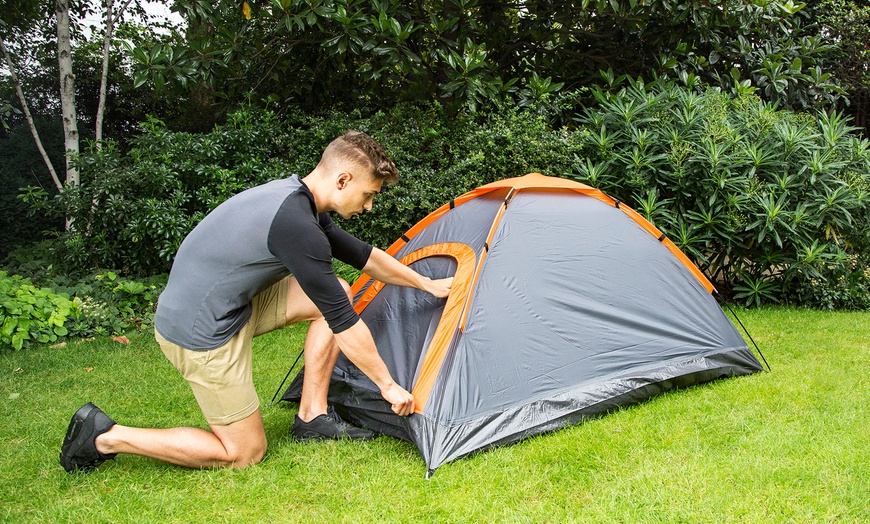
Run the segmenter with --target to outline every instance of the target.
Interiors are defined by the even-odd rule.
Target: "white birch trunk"
[[[79,137],[77,125],[74,84],[75,76],[73,72],[72,56],[70,35],[69,0],[56,0],[57,34],[58,40],[57,44],[60,79],[61,109],[62,113],[66,155],[66,185],[79,185],[79,175],[73,159],[79,155]]]
[[[113,26],[114,21],[112,10],[114,0],[107,0],[106,5],[106,23],[103,47],[102,68],[98,106],[96,116],[95,140],[97,149],[101,149],[101,145],[106,96],[109,59]]]

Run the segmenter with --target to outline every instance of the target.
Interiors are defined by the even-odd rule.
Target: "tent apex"
[[[532,172],[520,177],[509,178],[497,181],[484,185],[479,189],[493,189],[503,187],[522,189],[539,188],[562,188],[586,191],[598,191],[591,187],[591,186],[563,178],[545,175],[538,172]]]

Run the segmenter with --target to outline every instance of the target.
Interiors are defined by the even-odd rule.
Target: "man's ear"
[[[339,189],[344,189],[349,181],[353,178],[352,174],[348,172],[343,172],[339,174],[336,180],[338,190]]]

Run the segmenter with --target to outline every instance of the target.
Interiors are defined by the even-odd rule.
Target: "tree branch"
[[[17,72],[15,65],[5,45],[4,39],[0,35],[0,49],[3,53],[10,72],[10,75],[27,121],[33,138],[45,164],[59,192],[63,192],[63,186],[43,146],[38,132],[26,101]]]

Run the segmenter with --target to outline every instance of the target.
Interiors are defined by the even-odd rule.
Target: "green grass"
[[[371,442],[296,443],[287,435],[296,407],[283,404],[263,409],[270,450],[264,463],[242,471],[184,470],[135,456],[121,456],[90,474],[65,474],[56,458],[71,413],[91,399],[122,424],[152,426],[205,425],[189,390],[147,334],[132,338],[129,347],[105,340],[0,354],[0,421],[0,520],[11,522],[524,522],[870,522],[870,313],[820,312],[789,309],[765,309],[740,312],[774,371],[726,380],[671,393],[570,428],[445,464],[430,480],[424,480],[425,466],[412,445],[383,436]],[[265,407],[301,346],[305,327],[297,326],[255,341],[255,380]]]

